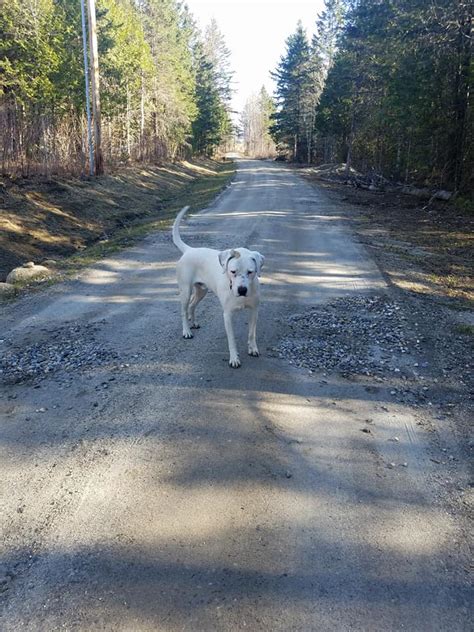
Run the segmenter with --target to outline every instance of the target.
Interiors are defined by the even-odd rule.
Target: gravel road
[[[243,361],[240,370],[229,369],[222,314],[213,295],[200,304],[200,327],[193,340],[182,340],[175,272],[178,254],[167,233],[152,234],[135,247],[101,262],[78,277],[3,308],[0,371],[2,386],[0,433],[1,495],[0,628],[4,631],[224,631],[458,631],[471,629],[465,529],[455,507],[446,500],[446,487],[457,452],[448,417],[442,433],[429,409],[429,391],[423,380],[422,334],[412,327],[407,307],[391,294],[373,261],[353,237],[336,203],[279,163],[241,160],[234,181],[209,208],[185,221],[181,231],[187,243],[220,248],[245,245],[266,255],[258,336],[261,358],[245,356],[246,314],[236,314],[236,334]]]

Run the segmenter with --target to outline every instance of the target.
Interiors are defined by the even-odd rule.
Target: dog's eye
[[[236,271],[235,270],[231,270],[231,273],[235,275],[236,273]]]
[[[249,275],[254,273],[254,271],[252,270],[250,271],[248,271],[248,273]]]

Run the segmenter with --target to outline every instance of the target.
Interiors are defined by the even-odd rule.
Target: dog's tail
[[[183,242],[180,236],[179,227],[180,222],[183,217],[186,213],[190,206],[186,206],[179,212],[174,222],[172,230],[172,234],[173,242],[179,250],[183,253],[191,247]]]

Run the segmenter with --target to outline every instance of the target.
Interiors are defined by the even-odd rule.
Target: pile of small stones
[[[54,332],[47,332],[36,341],[18,346],[11,344],[0,357],[0,380],[7,384],[13,384],[41,380],[54,373],[60,371],[71,373],[103,365],[117,359],[118,354],[98,342],[96,334],[99,327],[95,324],[74,324],[55,329]]]
[[[327,304],[310,308],[302,313],[292,315],[284,322],[289,331],[274,350],[279,357],[288,359],[292,364],[314,371],[336,372],[346,376],[357,374],[371,376],[381,376],[390,373],[402,373],[408,362],[408,356],[420,350],[420,341],[415,338],[409,340],[406,335],[405,318],[398,303],[383,295],[341,298],[336,299]]]

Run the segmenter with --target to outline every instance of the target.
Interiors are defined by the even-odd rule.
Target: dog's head
[[[224,272],[228,278],[231,291],[236,297],[243,297],[247,296],[257,276],[259,276],[264,262],[264,257],[258,251],[250,251],[245,248],[238,248],[236,249],[229,249],[219,253],[219,260]]]

